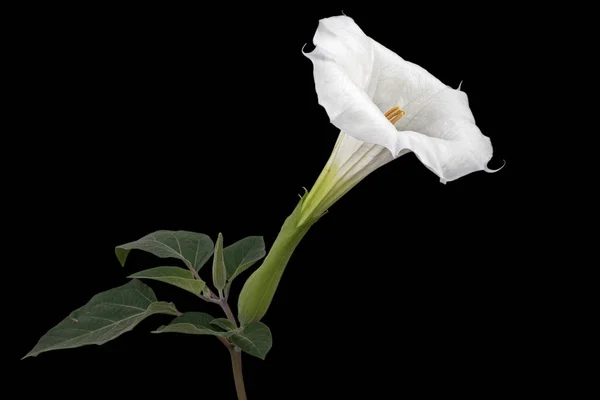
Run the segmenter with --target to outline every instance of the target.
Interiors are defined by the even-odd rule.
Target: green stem
[[[238,400],[245,400],[247,399],[246,395],[242,369],[242,357],[240,349],[235,346],[226,339],[217,336],[218,339],[226,346],[230,353],[235,384]],[[219,304],[225,313],[228,319],[237,327],[237,323],[229,305],[227,297],[221,297],[219,303]]]
[[[230,350],[232,366],[235,384],[238,400],[247,400],[243,376],[242,367],[242,355],[240,349],[239,349],[232,346],[228,349]]]
[[[221,307],[225,313],[228,319],[237,327],[237,323],[235,318],[227,301],[227,299],[222,299],[220,303]]]

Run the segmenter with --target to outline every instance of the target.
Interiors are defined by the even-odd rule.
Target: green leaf
[[[224,259],[227,271],[227,275],[230,282],[232,280],[266,255],[265,244],[262,236],[249,236],[234,243],[224,249]]]
[[[249,354],[264,360],[272,345],[272,336],[269,328],[263,322],[252,322],[242,328],[240,332],[236,333],[231,336],[230,341],[242,350]]]
[[[233,322],[225,318],[218,318],[211,321],[210,324],[213,325],[217,326],[221,328],[226,331],[234,330],[237,329],[237,328]]]
[[[118,246],[115,248],[116,255],[121,264],[124,265],[130,250],[136,249],[145,251],[162,258],[176,258],[184,261],[188,266],[193,267],[197,272],[205,264],[212,254],[214,245],[210,237],[204,234],[185,231],[174,231],[160,230],[145,236],[138,240]]]
[[[209,287],[207,286],[205,286],[202,290],[202,295],[209,298],[211,297],[211,291]]]
[[[229,337],[236,332],[227,332],[210,325],[215,319],[208,314],[200,312],[187,312],[176,318],[168,325],[159,327],[154,333],[165,333],[169,332],[174,333],[181,333],[203,335],[212,335],[224,337]]]
[[[190,271],[179,267],[157,267],[154,268],[138,272],[127,277],[130,278],[137,278],[158,280],[181,288],[190,292],[196,295],[200,295],[200,293],[205,286],[205,282],[201,280],[196,280]]]
[[[173,303],[169,302],[158,301],[150,304],[147,311],[151,314],[164,314],[173,315],[177,316],[182,314],[178,311]]]
[[[89,302],[72,313],[43,336],[36,345],[24,358],[31,356],[36,356],[40,353],[53,350],[72,348],[93,344],[100,345],[119,336],[124,333],[131,330],[146,317],[158,313],[175,315],[179,314],[172,303],[158,302],[154,293],[151,288],[138,280],[134,280],[124,285],[98,294],[91,298]]]
[[[226,270],[224,261],[223,256],[223,237],[221,233],[219,233],[215,246],[214,250],[213,265],[213,283],[220,293],[225,286],[226,282]]]

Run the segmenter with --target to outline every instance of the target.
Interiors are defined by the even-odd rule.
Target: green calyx
[[[292,254],[301,240],[320,216],[305,219],[302,212],[302,205],[306,196],[303,196],[290,216],[287,217],[276,239],[262,265],[249,277],[241,291],[238,301],[238,318],[243,326],[260,320],[266,313],[270,305],[287,264]]]

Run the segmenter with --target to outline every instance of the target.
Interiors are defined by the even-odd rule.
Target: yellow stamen
[[[395,106],[389,110],[384,114],[387,119],[393,124],[394,124],[403,117],[406,113],[406,112],[400,109],[399,106]]]
[[[387,116],[388,120],[391,120],[398,115],[402,113],[404,113],[404,111],[398,109],[394,111]]]
[[[405,112],[403,111],[398,115],[396,116],[390,121],[392,125],[393,125],[405,115]]]
[[[393,112],[397,110],[399,110],[399,106],[396,106],[394,107],[389,110],[384,114],[387,119],[389,115]]]

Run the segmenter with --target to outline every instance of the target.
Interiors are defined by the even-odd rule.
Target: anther
[[[399,106],[395,106],[389,110],[384,114],[387,119],[393,124],[394,124],[403,117],[406,113],[406,112],[400,109]]]
[[[384,114],[387,119],[392,112],[399,110],[399,106],[396,106],[394,107],[389,110]]]

